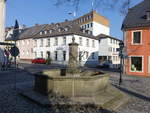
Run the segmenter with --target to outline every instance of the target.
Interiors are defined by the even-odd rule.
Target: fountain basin
[[[50,70],[46,70],[35,74],[35,84],[34,89],[39,92],[43,94],[47,95],[51,92],[57,93],[61,95],[63,95],[69,97],[73,97],[71,96],[78,97],[90,97],[96,95],[101,92],[105,90],[108,84],[109,76],[110,75],[98,72],[90,71],[86,71],[79,73],[75,74],[75,76],[71,74],[70,76],[65,76],[66,74],[66,72],[63,68],[63,70],[57,69],[54,69]],[[68,72],[67,74],[68,75]],[[77,76],[78,75],[80,76]]]

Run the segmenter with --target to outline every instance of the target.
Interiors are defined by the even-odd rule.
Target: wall
[[[0,42],[4,42],[5,32],[5,6],[6,8],[4,0],[0,0]],[[3,46],[0,46],[0,62],[4,60],[3,49],[2,50]]]
[[[22,40],[18,40],[17,43],[17,47],[18,47],[20,52],[19,57],[19,59],[28,60],[30,60],[34,58],[34,56],[33,49],[35,45],[34,44],[34,40],[32,39],[24,39]]]
[[[48,57],[46,55],[47,51],[50,51],[51,53],[51,59],[52,59],[54,63],[67,64],[69,59],[69,48],[68,44],[72,42],[72,35],[67,35],[66,38],[66,45],[63,45],[63,36],[61,36],[57,37],[58,38],[58,46],[54,46],[55,40],[56,37],[53,37],[50,38],[50,45],[51,43],[50,47],[46,47],[47,39],[49,38],[44,38],[44,43],[43,47],[40,47],[40,39],[37,39],[37,47],[34,48],[34,52],[37,52],[37,57],[41,57],[40,53],[42,50],[44,54],[44,58]],[[99,48],[98,44],[98,40],[95,40],[95,48],[91,47],[92,45],[92,40],[94,39],[89,38],[76,35],[74,35],[75,39],[75,42],[79,44],[79,38],[82,37],[83,42],[82,40],[83,46],[79,45],[79,51],[84,51],[82,52],[86,51],[89,52],[89,55],[87,59],[84,54],[84,56],[83,56],[81,64],[83,65],[83,64],[87,63],[88,60],[89,63],[94,62],[94,63],[98,61],[98,48]],[[59,60],[55,61],[55,56],[54,51],[58,51],[58,59]],[[63,60],[63,56],[62,52],[65,51],[66,51],[66,61]],[[89,45],[91,46],[87,47],[86,46],[86,39],[89,39]],[[95,54],[94,58],[96,59],[91,59],[91,54],[94,53],[95,53]]]
[[[125,70],[126,74],[131,75],[139,75],[150,76],[150,72],[149,74],[148,69],[149,71],[148,66],[149,68],[148,64],[149,60],[148,59],[150,55],[150,28],[145,28],[141,29],[133,29],[126,31],[125,32],[125,37],[124,41],[127,41],[125,42],[126,46],[126,50],[128,55],[128,59],[125,60]],[[130,64],[130,57],[132,56],[143,56],[143,72],[131,72],[130,69],[131,65]],[[141,30],[142,32],[142,44],[140,45],[133,45],[131,44],[132,40],[132,32],[136,30]]]
[[[119,42],[120,41],[110,38],[103,38],[100,40],[99,49],[99,56],[111,56],[112,58],[111,57],[112,63],[112,64],[117,65],[115,64],[120,64],[119,52],[116,51],[117,48],[119,48]],[[110,51],[110,48],[112,48],[112,51]],[[115,48],[115,51],[113,51],[113,48]],[[114,40],[115,40],[115,42],[114,44]],[[112,44],[111,42],[112,39]],[[117,44],[116,42],[117,41]]]
[[[103,34],[110,35],[110,28],[107,26],[105,26],[99,23],[95,22],[93,22],[93,35],[96,36],[100,34]]]

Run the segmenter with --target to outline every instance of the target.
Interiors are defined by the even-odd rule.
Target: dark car
[[[46,62],[47,61],[43,58],[36,58],[32,60],[32,63],[37,64],[35,63],[40,64],[45,64]]]

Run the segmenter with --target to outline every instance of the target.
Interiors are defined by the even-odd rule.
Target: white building
[[[78,51],[80,55],[79,56],[80,61],[81,65],[93,65],[98,64],[98,50],[99,42],[94,36],[89,33],[85,33],[85,31],[81,29],[78,25],[71,25],[71,22],[63,22],[65,23],[61,23],[52,25],[48,25],[40,32],[34,38],[35,42],[35,46],[33,50],[34,54],[35,54],[34,56],[35,58],[40,57],[47,58],[48,56],[52,59],[53,63],[62,64],[66,65],[68,63],[69,57],[69,48],[68,44],[72,42],[72,38],[75,37],[75,42],[79,44],[79,48]]]
[[[114,68],[118,68],[118,67],[120,63],[119,52],[118,53],[117,48],[119,48],[119,42],[122,41],[118,39],[107,35],[101,34],[96,37],[98,38],[100,42],[99,47],[99,59],[100,63],[107,62],[105,61],[110,61],[111,65],[112,63],[111,67]]]
[[[112,60],[112,64],[116,65],[120,63],[119,62],[118,53],[116,52],[116,48],[118,48],[118,42],[119,40],[109,36],[109,21],[103,17],[99,15],[94,11],[91,12],[83,16],[72,21],[67,21],[59,23],[54,24],[36,25],[32,27],[26,28],[23,29],[20,34],[18,38],[17,45],[20,51],[20,53],[19,58],[22,60],[26,60],[30,61],[35,58],[40,58],[38,57],[46,58],[50,57],[52,59],[52,63],[67,65],[69,58],[69,49],[68,44],[72,42],[72,38],[75,37],[75,42],[79,44],[79,57],[80,65],[97,66],[100,62],[101,64],[101,58],[105,57],[106,55],[107,60]],[[109,41],[114,40],[117,42],[114,44]],[[112,51],[109,49],[112,48]]]
[[[80,26],[81,28],[91,31],[91,34],[95,36],[100,35],[98,34],[103,34],[110,35],[110,28],[109,21],[106,17],[102,16],[95,11],[91,11],[91,12],[80,17],[74,20],[74,22]]]

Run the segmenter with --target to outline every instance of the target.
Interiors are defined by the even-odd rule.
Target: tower
[[[4,42],[5,38],[5,12],[6,4],[6,0],[0,0],[0,42]],[[0,46],[0,63],[2,61],[4,56],[3,53],[3,48],[4,47]]]

